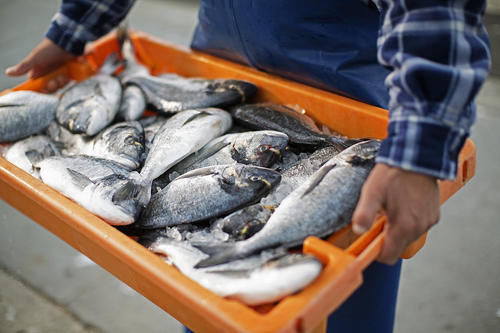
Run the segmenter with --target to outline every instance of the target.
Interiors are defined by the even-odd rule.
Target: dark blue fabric
[[[221,0],[203,0],[200,5],[199,23],[195,31],[191,47],[227,59],[252,66],[258,69],[324,89],[336,92],[377,106],[386,107],[389,99],[384,80],[389,71],[378,64],[376,40],[379,23],[379,12],[358,1],[313,0],[307,2],[299,0],[265,0],[243,1]]]
[[[394,265],[390,266],[375,262],[370,265],[363,273],[363,284],[342,306],[328,317],[327,333],[360,333],[364,332],[377,333],[388,333],[393,332],[394,321],[401,268],[401,259]]]
[[[375,262],[370,265],[363,273],[363,283],[359,289],[354,292],[342,306],[330,315],[328,319],[327,330],[328,333],[388,333],[393,332],[394,321],[396,306],[402,260],[400,260],[394,265],[390,266]],[[193,332],[185,327],[186,332],[191,333]]]

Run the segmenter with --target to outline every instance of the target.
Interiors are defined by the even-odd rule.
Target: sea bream
[[[280,156],[282,152],[288,145],[288,138],[286,134],[275,131],[252,131],[248,132],[227,134],[211,141],[200,150],[178,163],[172,170],[181,174],[194,169],[215,165],[240,163],[264,167],[268,167],[274,163]]]
[[[128,121],[140,119],[146,108],[146,97],[140,88],[134,85],[129,85],[124,88],[122,100],[116,119]],[[119,76],[120,80],[123,80],[127,77],[133,75],[149,75],[149,71],[148,68],[138,62],[135,58],[134,49],[132,43],[127,34],[127,36],[123,43],[121,51],[124,61],[125,67]]]
[[[130,170],[134,170],[140,167],[143,160],[145,150],[144,135],[144,130],[140,122],[134,121],[126,122],[117,123],[101,131],[97,136],[93,137],[72,133],[64,127],[55,122],[50,125],[46,132],[51,139],[63,146],[63,155],[84,155],[107,159],[121,164]]]
[[[142,168],[140,174],[136,175],[137,179],[136,182],[141,188],[139,201],[145,206],[148,203],[151,196],[151,187],[153,180],[160,176],[166,171],[186,157],[202,148],[206,144],[214,138],[222,135],[231,127],[232,121],[231,115],[224,110],[213,108],[190,110],[182,111],[168,119],[160,128],[155,135],[149,152]]]
[[[4,158],[26,172],[39,179],[39,174],[38,169],[34,167],[35,164],[48,157],[60,155],[60,149],[51,139],[43,135],[36,135],[19,141],[6,147],[2,152]]]
[[[236,107],[231,111],[236,121],[250,128],[260,130],[274,130],[282,132],[288,135],[290,143],[305,149],[316,148],[327,145],[334,145],[340,149],[344,149],[353,144],[359,141],[338,136],[333,136],[327,135],[320,131],[312,119],[305,115],[287,106],[274,103],[259,103],[255,104],[246,104]]]
[[[110,75],[114,69],[119,66],[113,64],[116,62],[116,54],[112,54],[107,60],[103,67],[101,72],[73,85],[62,94],[56,113],[57,121],[75,134],[85,134],[91,136],[95,135],[113,121],[119,108],[122,95],[122,88],[118,79]]]
[[[350,223],[355,208],[364,182],[375,163],[375,158],[381,142],[375,140],[370,140],[352,146],[334,157],[322,166],[310,179],[295,190],[282,201],[262,230],[249,239],[231,244],[222,244],[218,246],[211,246],[201,247],[201,249],[212,256],[199,263],[197,267],[206,267],[245,257],[251,254],[266,248],[281,246],[292,246],[300,244],[307,236],[325,237]]]
[[[40,178],[45,183],[111,224],[116,225],[125,225],[133,223],[139,212],[140,208],[135,198],[131,181],[128,177],[129,171],[118,164],[106,160],[83,156],[73,157],[49,157],[35,165],[40,169]],[[124,188],[130,189],[130,192],[124,191]]]
[[[188,242],[182,242],[163,237],[147,242],[142,242],[148,249],[165,257],[165,261],[179,269],[184,274],[204,287],[218,295],[230,299],[235,299],[249,305],[256,305],[274,302],[299,291],[315,280],[322,270],[322,264],[313,256],[301,254],[288,254],[281,249],[264,252],[262,254],[233,262],[229,265],[221,265],[217,268],[197,269],[193,267],[197,262],[207,257],[204,253],[195,248]]]
[[[212,80],[197,78],[185,78],[174,74],[164,75],[160,77],[141,74],[127,76],[123,80],[125,86],[134,85],[140,88],[145,95],[148,106],[152,109],[162,114],[170,114],[185,110],[199,108],[216,107],[223,108],[245,102],[256,93],[257,87],[253,84],[246,81],[223,79],[218,79]]]
[[[215,218],[257,201],[271,190],[279,181],[281,177],[279,173],[270,169],[240,164],[215,166],[198,169],[188,172],[177,178],[159,192],[154,195],[147,206],[143,211],[137,223],[138,227],[146,229],[151,228],[157,228],[185,223],[197,222]]]
[[[14,91],[0,96],[0,142],[7,142],[16,141],[41,132],[46,129],[55,118],[56,110],[59,100],[57,97],[51,95],[43,94],[31,91]]]

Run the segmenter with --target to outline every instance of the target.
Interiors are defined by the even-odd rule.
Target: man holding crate
[[[383,142],[374,167],[364,186],[353,219],[353,230],[359,234],[369,230],[378,211],[383,210],[387,216],[386,237],[379,261],[392,266],[375,263],[366,270],[363,285],[329,320],[328,329],[337,332],[392,332],[401,261],[397,259],[407,246],[439,221],[439,192],[436,179],[452,179],[456,177],[458,156],[475,118],[474,99],[488,73],[490,59],[488,38],[482,22],[486,1],[438,0],[315,1],[306,3],[298,0],[262,1],[201,0],[199,22],[193,38],[192,48],[343,95],[390,110],[388,136]],[[45,38],[23,61],[5,71],[9,76],[28,74],[31,79],[41,76],[83,52],[86,42],[99,38],[118,25],[133,5],[134,0],[82,1],[63,0],[60,11],[55,16]],[[61,77],[49,83],[48,90],[55,90],[66,83],[67,78]]]

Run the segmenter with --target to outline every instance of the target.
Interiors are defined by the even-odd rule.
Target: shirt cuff
[[[72,29],[68,29],[60,26],[57,22],[53,21],[46,35],[47,38],[66,51],[71,53],[75,55],[82,55],[87,41],[79,39],[74,37],[75,33]]]
[[[391,120],[388,127],[388,137],[383,140],[377,157],[376,162],[410,171],[416,172],[441,179],[448,179],[452,180],[456,178],[458,162],[458,156],[469,134],[464,129],[458,128],[452,128],[436,122],[431,119],[427,119],[416,116],[410,116],[404,119]]]

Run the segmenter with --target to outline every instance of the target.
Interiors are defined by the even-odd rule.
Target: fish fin
[[[302,198],[304,197],[314,189],[323,179],[328,173],[331,170],[338,164],[334,163],[330,165],[325,165],[318,170],[315,175],[312,176],[310,182],[309,186],[304,192],[301,197]]]
[[[94,183],[91,179],[75,170],[69,168],[65,168],[70,176],[73,183],[83,189],[84,188],[88,186],[89,184]]]
[[[221,140],[207,147],[206,145],[203,149],[203,150],[193,154],[192,156],[192,160],[189,165],[183,165],[183,167],[188,168],[194,164],[198,162],[202,161],[208,158],[227,146],[231,144],[230,142],[226,142],[223,140]]]
[[[190,117],[184,122],[182,126],[183,126],[194,120],[198,118],[205,117],[211,115],[213,115],[212,114],[206,111],[200,111],[200,112]]]
[[[248,255],[247,251],[241,251],[236,243],[221,243],[216,245],[196,244],[192,245],[197,248],[203,252],[209,255],[209,257],[198,262],[193,268],[201,268],[213,266],[224,263],[232,261],[238,259],[244,258]]]
[[[134,197],[138,204],[144,208],[149,202],[151,198],[151,192],[152,182],[145,181],[139,173],[133,170],[128,176],[130,180],[135,188]]]
[[[118,54],[117,52],[113,52],[107,56],[99,71],[102,74],[112,75],[122,64]]]
[[[203,168],[195,169],[181,175],[174,179],[175,180],[187,178],[202,176],[207,176],[213,174],[212,167],[205,167]]]
[[[104,95],[103,91],[101,87],[101,85],[98,81],[94,87],[94,93],[98,96],[104,97]]]
[[[112,203],[116,203],[134,198],[137,196],[137,186],[132,183],[134,182],[128,182],[124,185],[113,194],[112,199]]]
[[[43,160],[43,154],[36,150],[29,150],[25,152],[25,155],[31,163],[31,164],[35,164]]]
[[[130,41],[129,31],[128,26],[129,26],[128,21],[128,19],[124,19],[121,24],[117,27],[116,32],[116,38],[119,45],[120,50],[124,49],[123,48],[123,45],[125,41]],[[123,51],[122,53],[122,58],[123,56]]]

